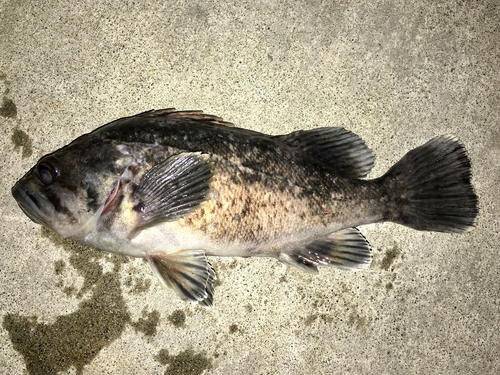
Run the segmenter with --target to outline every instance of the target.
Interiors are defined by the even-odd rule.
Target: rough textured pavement
[[[500,9],[497,1],[202,1],[0,1],[0,162],[0,374],[487,374],[500,373],[499,297],[500,293],[499,223],[500,105]],[[101,253],[62,239],[31,222],[17,206],[10,193],[11,186],[43,155],[110,121],[154,108],[204,109],[242,127],[275,134],[323,126],[343,126],[364,138],[377,157],[371,177],[378,177],[409,150],[440,134],[455,134],[468,148],[473,167],[473,181],[481,202],[476,229],[461,235],[426,233],[391,224],[373,225],[361,229],[375,249],[374,264],[366,271],[351,273],[325,268],[315,277],[269,259],[211,258],[218,275],[214,307],[208,310],[183,302],[162,287],[144,261]]]

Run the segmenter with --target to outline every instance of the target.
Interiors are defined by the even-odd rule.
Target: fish
[[[79,137],[64,147],[41,158],[12,188],[12,195],[28,218],[62,236],[103,251],[145,258],[163,285],[172,288],[182,299],[206,306],[213,306],[216,274],[207,257],[212,256],[240,257],[267,256],[310,273],[318,273],[318,267],[327,266],[344,270],[361,270],[369,266],[373,257],[372,247],[357,228],[371,223],[394,222],[417,230],[453,233],[461,233],[473,228],[478,214],[478,198],[471,183],[471,163],[464,147],[455,136],[441,135],[410,151],[381,177],[366,179],[375,161],[373,153],[359,136],[341,127],[321,127],[278,135],[270,135],[238,127],[217,117],[198,111],[179,111],[170,108],[149,111],[116,120]]]

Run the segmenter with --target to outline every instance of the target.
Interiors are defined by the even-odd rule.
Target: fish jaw
[[[42,194],[30,187],[31,181],[22,179],[14,185],[11,191],[14,198],[23,212],[35,223],[43,226],[55,232],[63,237],[77,240],[83,237],[95,228],[105,207],[104,203],[100,206],[96,212],[89,212],[85,215],[81,215],[67,223],[61,225],[62,221],[61,218],[65,214],[62,212],[58,212],[54,204]]]
[[[20,181],[13,186],[11,191],[14,198],[17,201],[18,205],[21,209],[34,223],[44,225],[51,229],[51,224],[54,211],[54,206],[49,201],[42,197],[36,198],[32,191],[23,187],[21,181]]]

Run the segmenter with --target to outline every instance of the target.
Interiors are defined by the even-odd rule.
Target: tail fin
[[[471,165],[465,149],[454,136],[441,136],[433,139],[421,146],[410,151],[384,175],[380,179],[388,194],[391,198],[389,205],[389,216],[391,221],[411,227],[415,229],[444,232],[462,232],[473,226],[478,212],[478,199],[470,182],[471,172]]]

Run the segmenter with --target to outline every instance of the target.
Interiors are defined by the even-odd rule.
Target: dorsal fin
[[[141,113],[136,116],[150,118],[157,118],[161,117],[170,120],[187,120],[191,121],[209,123],[209,124],[226,126],[230,127],[234,127],[234,124],[225,121],[221,118],[214,115],[204,114],[202,110],[198,110],[176,111],[175,108],[169,108],[165,109],[157,110],[152,110]]]
[[[343,175],[350,178],[363,178],[369,173],[374,164],[374,157],[371,150],[367,147],[364,141],[357,135],[343,128],[337,127],[325,127],[316,129],[295,131],[287,135],[276,136],[281,140],[290,146],[299,148],[319,160],[324,164],[334,168]]]

